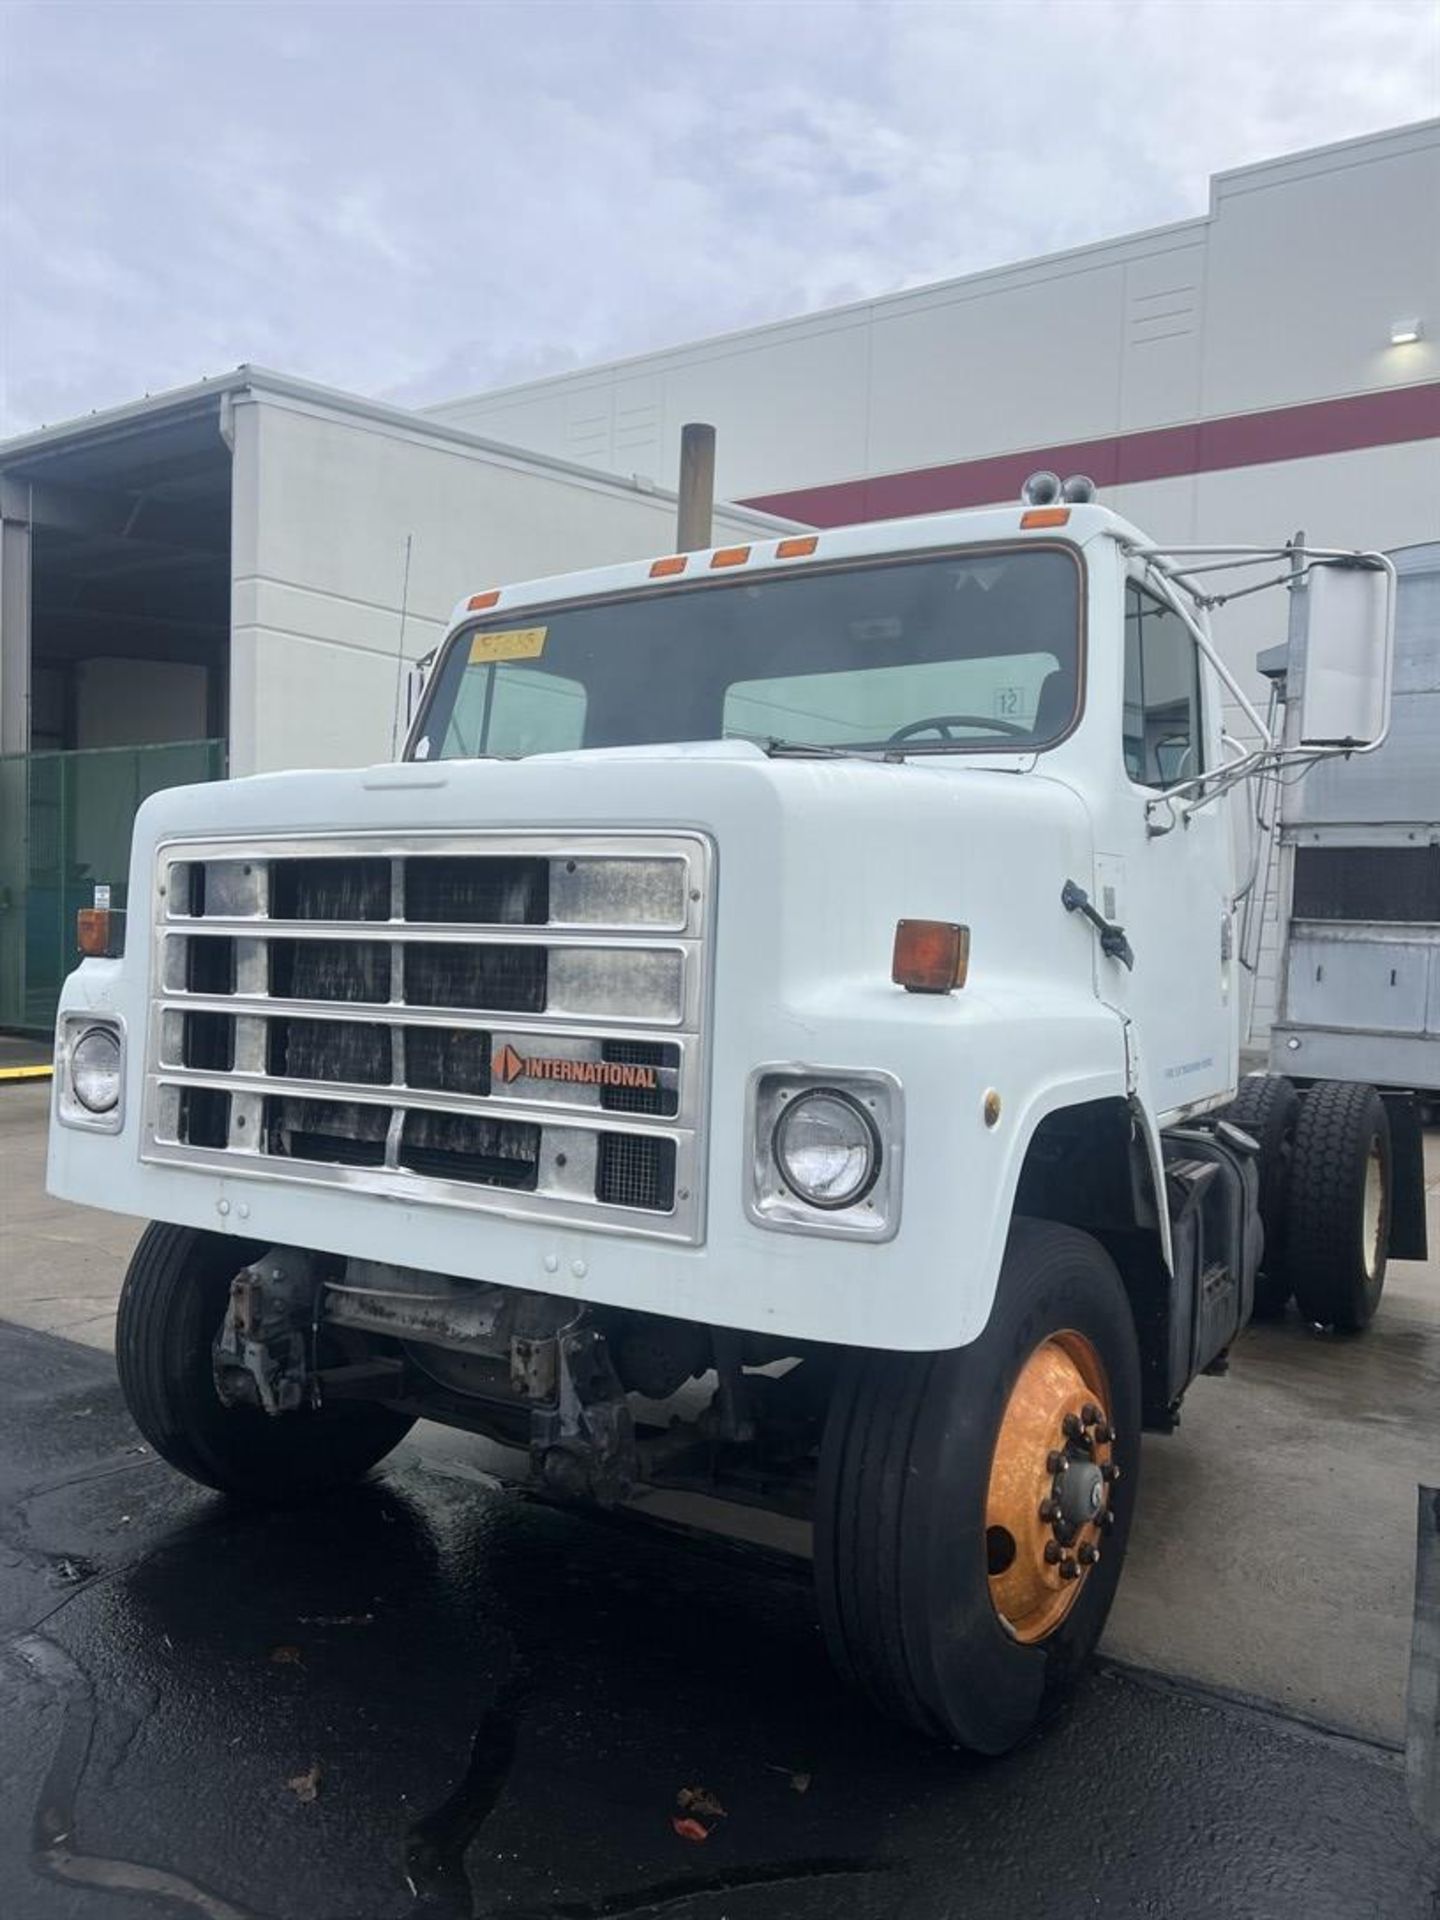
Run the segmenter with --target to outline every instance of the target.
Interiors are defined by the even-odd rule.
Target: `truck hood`
[[[788,1004],[844,990],[858,978],[887,984],[895,920],[904,917],[959,921],[972,927],[972,988],[1001,977],[1012,991],[1027,975],[1055,985],[1061,886],[1070,876],[1087,885],[1093,860],[1088,814],[1076,793],[1020,756],[1000,762],[933,756],[892,763],[860,758],[771,758],[751,742],[730,741],[620,748],[499,760],[385,764],[365,769],[283,773],[167,790],[148,799],[137,818],[130,896],[133,914],[149,896],[155,847],[172,837],[388,832],[456,834],[479,830],[699,831],[713,838],[719,851],[720,977],[731,940],[747,942],[750,975],[757,946],[768,951],[770,976]],[[1076,967],[1089,970],[1086,944],[1061,942]]]

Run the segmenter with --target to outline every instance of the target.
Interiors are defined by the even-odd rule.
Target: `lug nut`
[[[1041,1501],[1039,1508],[1039,1516],[1042,1521],[1050,1522],[1056,1519],[1061,1513],[1061,1507],[1059,1501],[1052,1497]]]
[[[1061,1562],[1059,1570],[1062,1580],[1072,1580],[1079,1577],[1079,1570],[1073,1558],[1068,1558]]]
[[[1068,1455],[1064,1451],[1053,1450],[1047,1454],[1046,1463],[1046,1471],[1053,1475],[1067,1472],[1070,1464]]]
[[[1116,1430],[1108,1424],[1103,1423],[1096,1426],[1094,1433],[1095,1441],[1104,1444],[1113,1443],[1117,1437]]]
[[[1082,1422],[1072,1411],[1064,1416],[1062,1422],[1062,1430],[1068,1438],[1077,1439],[1083,1437]]]
[[[1099,1517],[1099,1524],[1107,1531],[1112,1530],[1115,1525],[1115,1516],[1113,1512],[1107,1509]]]
[[[1115,1463],[1104,1463],[1101,1468],[1102,1478],[1108,1483],[1114,1484],[1121,1476],[1121,1469]]]
[[[1081,1418],[1082,1425],[1091,1426],[1102,1421],[1101,1409],[1093,1403],[1087,1402],[1082,1409]]]
[[[1059,1564],[1063,1558],[1062,1549],[1056,1541],[1050,1540],[1045,1543],[1044,1552],[1044,1558],[1047,1564],[1054,1565]]]
[[[1078,1549],[1078,1559],[1082,1565],[1090,1566],[1100,1562],[1100,1551],[1098,1547],[1087,1542]]]

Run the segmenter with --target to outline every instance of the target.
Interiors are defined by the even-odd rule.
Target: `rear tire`
[[[1349,1333],[1362,1331],[1373,1318],[1383,1292],[1391,1205],[1390,1127],[1383,1103],[1375,1089],[1365,1084],[1323,1081],[1312,1086],[1303,1098],[1297,1127],[1289,1193],[1290,1267],[1297,1303],[1309,1321]]]
[[[414,1423],[410,1417],[376,1405],[352,1401],[273,1417],[255,1408],[229,1408],[218,1397],[212,1371],[212,1347],[226,1311],[230,1281],[264,1248],[224,1235],[153,1223],[142,1236],[127,1271],[117,1315],[116,1358],[122,1392],[137,1427],[156,1452],[180,1472],[208,1487],[250,1501],[284,1505],[303,1501],[360,1477],[389,1452]]]
[[[1030,1732],[1047,1697],[1075,1677],[1098,1639],[1117,1587],[1134,1503],[1139,1455],[1140,1367],[1131,1308],[1113,1263],[1093,1238],[1069,1227],[1020,1218],[1012,1227],[994,1305],[985,1331],[969,1346],[936,1354],[854,1352],[842,1362],[823,1436],[816,1509],[815,1578],[825,1638],[838,1669],[883,1712],[933,1737],[986,1754],[1001,1754]],[[1080,1528],[1074,1555],[1096,1538],[1104,1551],[1065,1582],[1047,1561],[1048,1541],[1026,1531],[1059,1482],[1048,1463],[1047,1446],[1075,1456],[1066,1481],[1093,1491],[1100,1459],[1119,1471],[1101,1493],[1109,1518]],[[1093,1396],[1115,1438],[1067,1441],[1060,1428],[1062,1400],[1042,1407],[1043,1421],[1026,1423],[1027,1383],[1057,1350],[1062,1371],[1071,1348],[1092,1358],[1101,1377]],[[997,1486],[1017,1488],[1014,1532],[997,1525]],[[1021,1612],[1003,1581],[1029,1579],[1029,1611]]]
[[[1275,1318],[1282,1315],[1294,1289],[1288,1268],[1290,1183],[1296,1130],[1301,1106],[1300,1096],[1287,1077],[1256,1073],[1242,1079],[1235,1099],[1221,1116],[1251,1135],[1258,1142],[1259,1210],[1265,1239],[1261,1264],[1255,1283],[1253,1313],[1256,1318]]]

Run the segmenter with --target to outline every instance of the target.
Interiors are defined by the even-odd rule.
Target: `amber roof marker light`
[[[892,981],[911,993],[943,994],[964,986],[968,971],[970,931],[967,925],[927,920],[902,919],[896,922],[892,963]]]

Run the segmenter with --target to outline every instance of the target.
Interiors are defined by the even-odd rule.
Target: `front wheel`
[[[256,1408],[226,1406],[215,1389],[212,1348],[226,1311],[231,1279],[264,1249],[224,1235],[153,1223],[143,1234],[130,1263],[119,1302],[116,1331],[117,1370],[127,1406],[142,1435],[169,1464],[199,1483],[249,1501],[290,1505],[359,1478],[393,1448],[413,1424],[412,1418],[374,1404],[347,1402],[272,1417]]]
[[[1048,1695],[1073,1678],[1098,1641],[1118,1583],[1134,1504],[1139,1455],[1140,1367],[1131,1309],[1113,1262],[1092,1238],[1070,1227],[1019,1219],[1012,1228],[990,1321],[975,1343],[943,1354],[854,1353],[840,1370],[822,1443],[814,1541],[817,1595],[827,1643],[838,1668],[884,1712],[930,1735],[987,1754],[1004,1752],[1031,1730]]]

